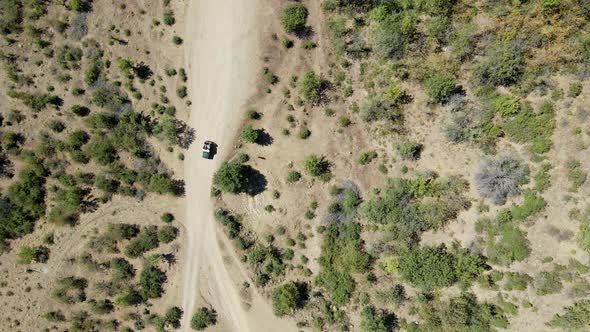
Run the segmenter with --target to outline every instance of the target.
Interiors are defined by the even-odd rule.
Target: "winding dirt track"
[[[253,307],[246,309],[242,302],[239,286],[247,278],[227,239],[217,231],[213,218],[213,203],[210,196],[210,190],[213,173],[231,149],[230,145],[240,123],[243,103],[255,92],[257,71],[260,67],[258,52],[260,32],[259,24],[263,21],[259,0],[191,0],[187,4],[185,39],[187,43],[185,61],[191,77],[192,108],[189,123],[196,131],[196,140],[187,155],[185,163],[186,197],[186,227],[187,237],[185,269],[183,277],[182,303],[184,312],[183,329],[189,332],[191,314],[200,306],[210,304],[217,310],[220,322],[215,329],[226,331],[264,331],[289,330],[285,321],[275,318],[269,305],[254,291],[250,302]],[[213,160],[202,160],[200,153],[201,145],[204,140],[211,140],[218,144],[218,153]]]

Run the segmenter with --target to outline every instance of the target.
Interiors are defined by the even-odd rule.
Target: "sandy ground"
[[[258,23],[262,21],[258,1],[232,0],[217,1],[191,1],[187,8],[186,47],[186,66],[191,74],[193,101],[189,123],[196,131],[196,141],[187,155],[185,167],[186,191],[186,223],[187,239],[183,294],[184,321],[182,327],[189,331],[191,314],[199,307],[211,305],[218,313],[219,323],[215,328],[224,331],[261,331],[284,330],[289,323],[275,318],[268,303],[254,291],[246,298],[240,295],[241,284],[248,279],[245,272],[240,269],[238,260],[227,239],[218,231],[213,219],[213,203],[210,196],[212,175],[232,147],[230,146],[243,114],[241,108],[249,96],[255,92],[257,73],[260,66],[257,51],[260,34]],[[211,140],[218,144],[218,153],[213,160],[203,160],[199,154],[203,140]]]

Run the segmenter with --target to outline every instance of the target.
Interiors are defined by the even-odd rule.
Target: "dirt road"
[[[285,330],[286,322],[275,318],[269,305],[256,292],[252,296],[250,309],[243,305],[239,287],[246,277],[228,241],[217,230],[213,218],[213,205],[210,195],[212,175],[231,148],[232,136],[237,132],[246,99],[255,92],[257,72],[260,67],[258,51],[261,16],[258,0],[194,0],[188,2],[185,38],[187,42],[186,66],[191,76],[192,87],[190,124],[196,131],[196,140],[187,155],[185,163],[186,197],[186,225],[187,239],[183,294],[184,317],[182,326],[185,331],[190,330],[190,316],[200,306],[210,304],[217,310],[220,322],[215,329],[226,331],[264,331]],[[201,144],[205,139],[215,141],[219,147],[215,160],[203,160],[200,155]]]

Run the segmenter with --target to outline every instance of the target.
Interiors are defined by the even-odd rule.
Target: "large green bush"
[[[413,250],[401,256],[399,260],[399,272],[402,278],[406,280],[415,286],[425,289],[433,289],[447,287],[457,281],[457,277],[455,267],[456,261],[454,256],[450,254],[442,247],[426,247]]]
[[[440,73],[435,73],[427,77],[424,83],[426,94],[434,101],[440,103],[447,101],[451,95],[457,88],[457,83],[453,75],[446,73],[442,72]]]
[[[257,130],[253,129],[252,125],[248,124],[246,125],[245,125],[240,134],[240,138],[241,137],[243,141],[250,143],[255,143],[258,141],[259,137],[259,133]]]
[[[310,70],[305,73],[298,83],[298,89],[301,96],[306,102],[312,103],[316,103],[320,102],[322,95],[322,80],[314,71]]]
[[[224,162],[220,167],[215,173],[213,179],[213,185],[223,191],[223,192],[234,193],[234,194],[239,193],[246,191],[248,184],[248,179],[247,174],[248,168],[245,164],[230,162]]]
[[[271,297],[272,299],[274,314],[278,316],[282,316],[290,314],[295,310],[303,306],[307,298],[307,285],[294,282],[289,282],[273,289]]]
[[[322,246],[322,254],[319,259],[321,269],[315,280],[318,285],[326,290],[326,292],[330,298],[335,304],[340,305],[348,303],[355,288],[356,284],[352,276],[353,273],[358,273],[364,271],[367,267],[369,263],[369,257],[364,248],[363,242],[360,236],[361,229],[359,224],[353,222],[339,223],[335,222],[328,226],[323,234],[324,238]]]
[[[138,286],[140,291],[142,295],[145,299],[157,298],[161,297],[164,291],[163,285],[166,280],[166,274],[161,270],[155,266],[151,264],[147,264],[141,272],[139,278]]]
[[[284,8],[279,18],[281,24],[286,33],[301,33],[306,27],[306,22],[308,14],[306,7],[302,4],[292,4]]]
[[[217,315],[215,311],[211,309],[204,307],[200,307],[193,315],[191,319],[191,328],[194,330],[203,330],[210,326],[215,325],[217,321]]]
[[[361,208],[362,214],[370,223],[384,226],[393,239],[412,242],[417,240],[420,234],[429,229],[438,229],[456,216],[458,212],[468,206],[464,194],[466,187],[466,182],[456,177],[434,179],[420,176],[413,179],[388,179],[386,187],[379,194],[369,199]]]

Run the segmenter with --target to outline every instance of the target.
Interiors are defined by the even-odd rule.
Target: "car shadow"
[[[214,159],[214,158],[217,153],[218,149],[218,145],[216,143],[212,142],[210,146],[210,152],[209,159]]]

